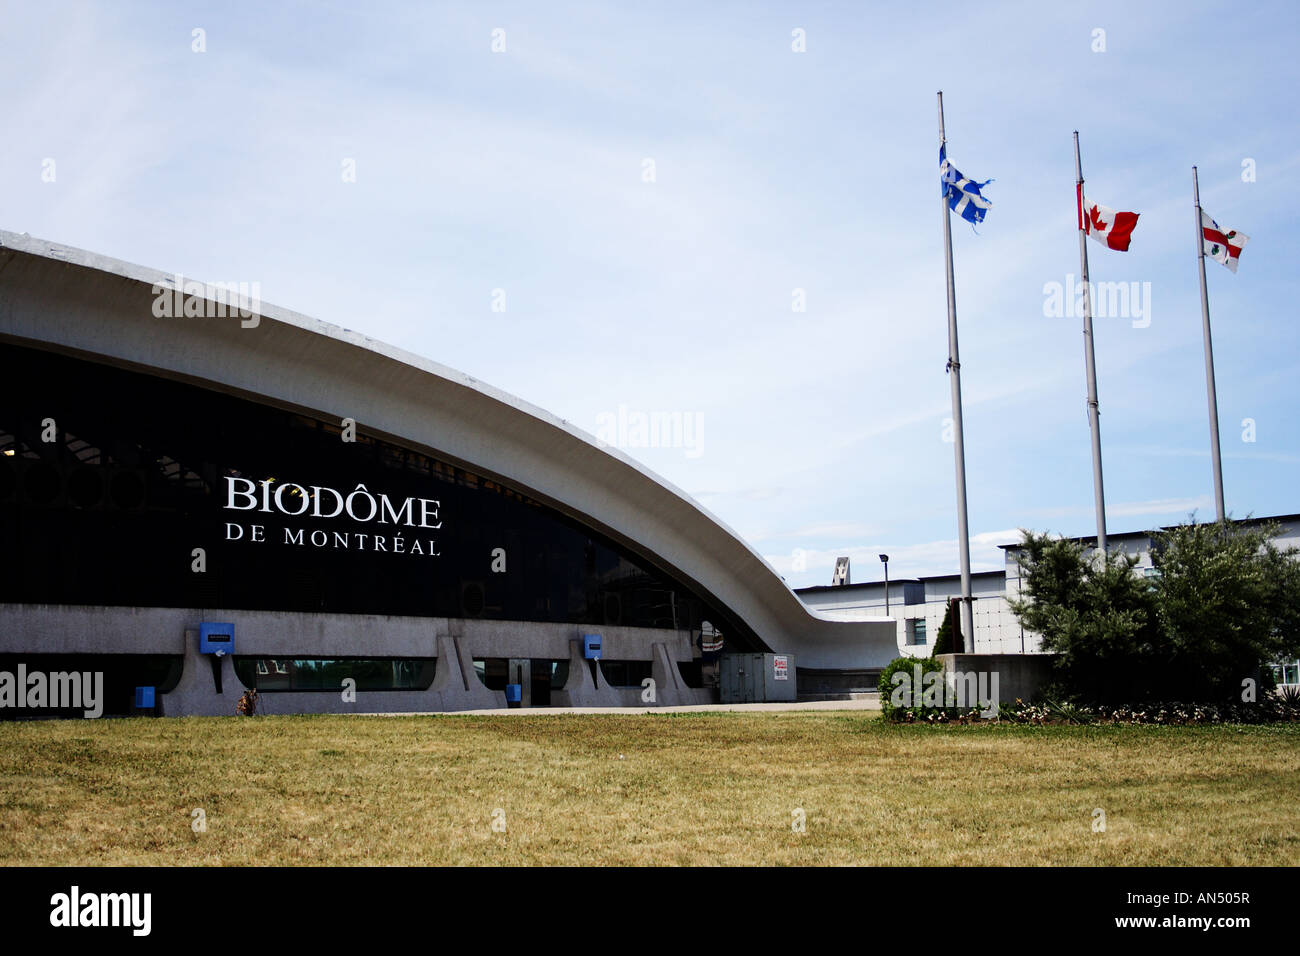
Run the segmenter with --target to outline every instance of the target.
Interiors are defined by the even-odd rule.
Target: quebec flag
[[[977,183],[963,176],[946,158],[946,144],[941,143],[939,156],[942,187],[942,195],[947,196],[949,208],[974,226],[983,222],[986,212],[991,206],[991,202],[981,195],[981,189],[993,180]]]

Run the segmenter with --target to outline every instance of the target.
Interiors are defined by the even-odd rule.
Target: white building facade
[[[797,592],[809,606],[828,614],[872,613],[886,615],[895,621],[898,650],[901,656],[930,657],[950,599],[960,597],[960,575],[944,575],[890,581],[887,613],[884,582],[803,588]],[[975,651],[979,653],[1031,653],[1037,651],[1037,637],[1021,628],[1008,604],[1005,571],[987,571],[972,573],[972,594],[974,601]]]

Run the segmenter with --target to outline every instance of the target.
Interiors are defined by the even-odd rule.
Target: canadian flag
[[[1128,251],[1132,233],[1138,221],[1139,214],[1131,212],[1118,211],[1089,201],[1082,193],[1080,185],[1077,190],[1079,221],[1079,228],[1096,241],[1118,251]]]

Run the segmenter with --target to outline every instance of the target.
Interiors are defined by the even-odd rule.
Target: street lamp
[[[889,613],[889,594],[888,587],[889,583],[888,574],[888,566],[889,556],[886,554],[880,554],[879,557],[884,565],[885,583],[885,605],[886,617]]]

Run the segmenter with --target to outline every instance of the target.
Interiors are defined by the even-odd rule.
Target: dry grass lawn
[[[0,864],[148,864],[869,864],[1292,865],[1300,858],[1300,727],[899,727],[860,712],[389,717],[279,717],[0,723]],[[1094,808],[1105,810],[1105,832],[1093,832]],[[206,832],[193,832],[193,810],[206,815]],[[504,812],[505,833],[491,828],[497,808]],[[795,809],[802,809],[807,830],[794,832]]]

